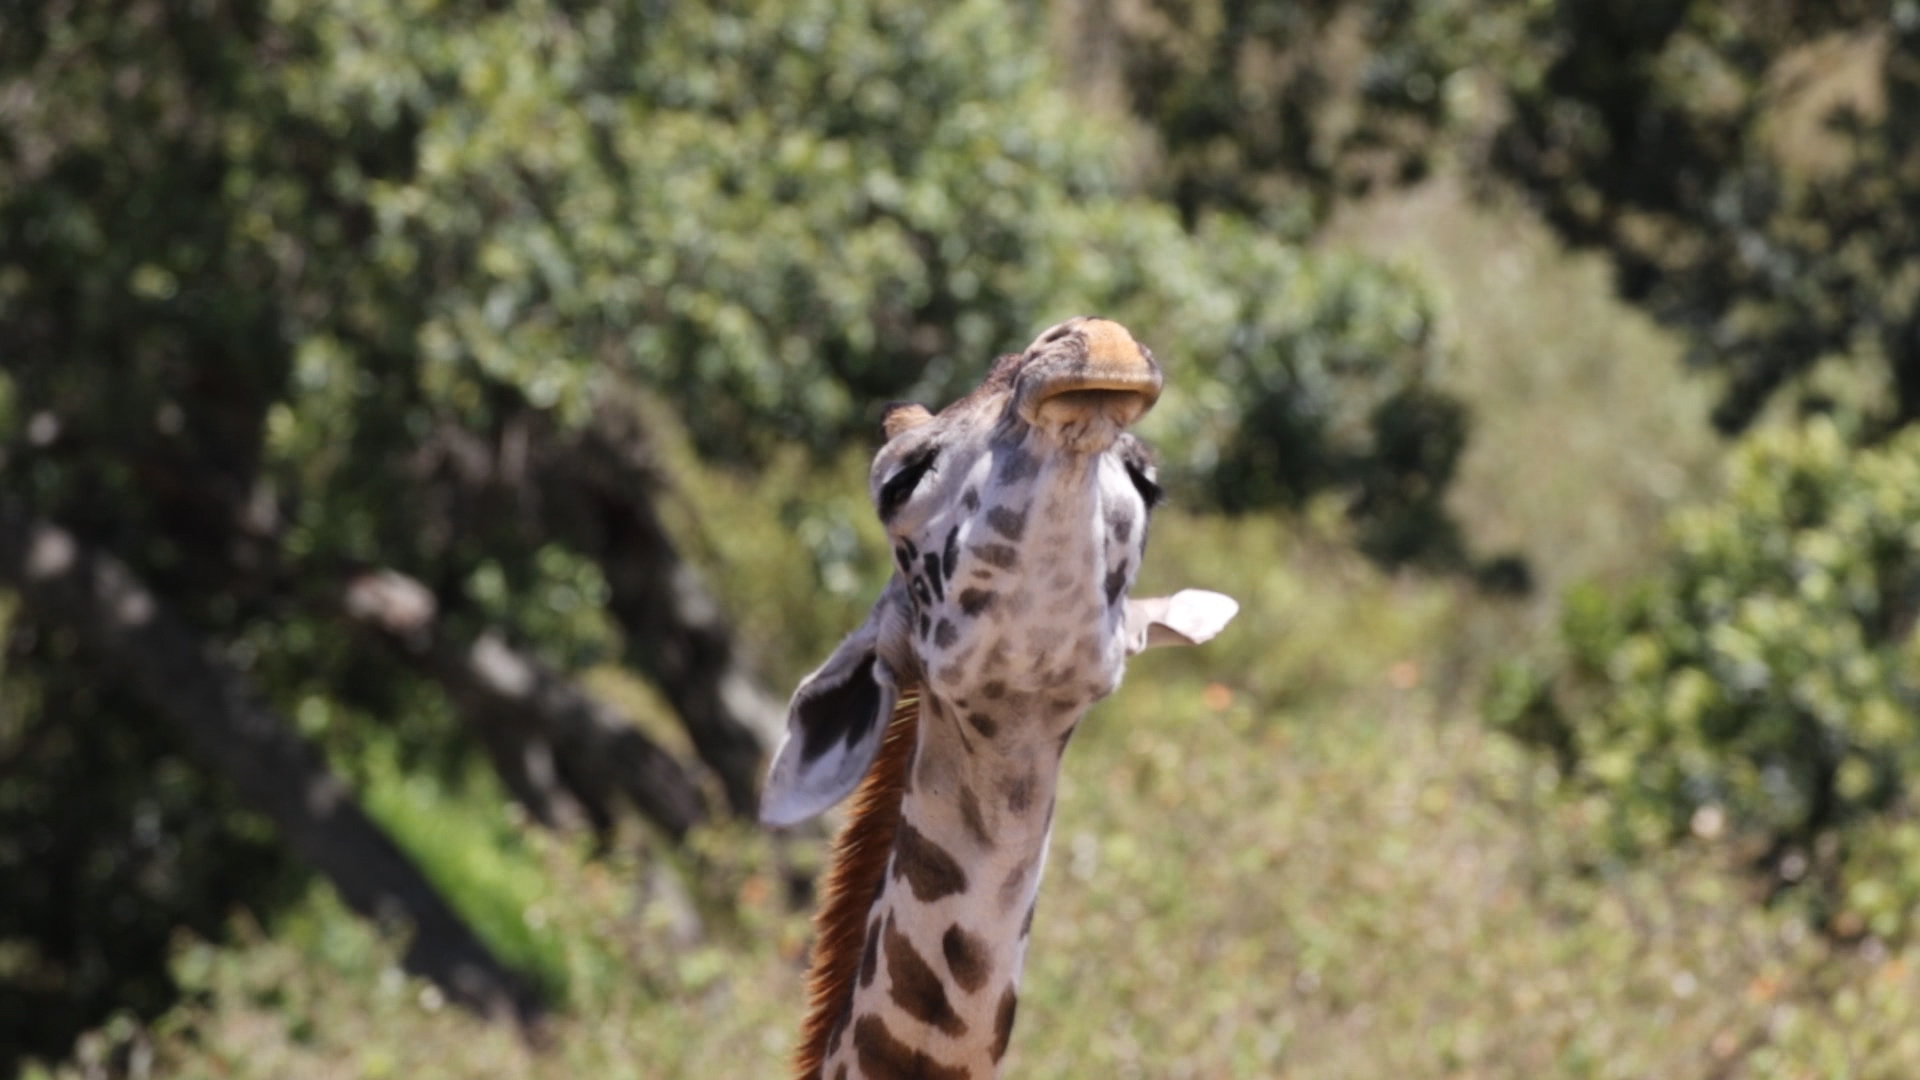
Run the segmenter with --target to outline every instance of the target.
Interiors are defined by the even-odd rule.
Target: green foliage
[[[1230,238],[1186,236],[1166,208],[1125,192],[1118,139],[1057,90],[1027,15],[979,0],[927,12],[907,5],[751,4],[648,12],[618,3],[572,13],[526,5],[423,26],[406,7],[285,4],[276,11],[323,46],[312,65],[287,74],[294,110],[331,129],[353,121],[415,132],[416,169],[349,179],[378,226],[371,242],[394,289],[438,277],[415,326],[428,392],[477,407],[473,370],[522,389],[535,404],[583,407],[599,359],[668,395],[705,454],[756,458],[783,440],[836,448],[890,397],[945,400],[964,390],[994,353],[1019,347],[1050,320],[1092,309],[1125,319],[1172,361],[1211,364],[1218,339],[1240,333],[1264,348],[1278,330],[1321,326],[1377,367],[1403,362],[1406,298],[1409,283],[1350,264],[1299,270],[1303,257],[1238,227]],[[1286,280],[1302,272],[1323,280],[1301,287]]]
[[[1884,935],[1902,932],[1920,893],[1909,856],[1920,830],[1911,819],[1907,778],[1920,764],[1920,658],[1913,631],[1920,595],[1920,432],[1907,432],[1880,446],[1851,445],[1830,418],[1756,431],[1732,458],[1724,496],[1675,517],[1670,563],[1661,575],[1625,591],[1579,590],[1568,598],[1562,630],[1569,666],[1556,681],[1512,670],[1494,685],[1492,719],[1522,738],[1554,747],[1571,782],[1606,794],[1615,841],[1637,851],[1692,832],[1715,837],[1725,822],[1762,840],[1769,866],[1788,884],[1817,871],[1811,897],[1843,929],[1865,927]]]
[[[450,42],[414,26],[403,8],[290,7],[325,42],[346,42],[312,78],[331,94],[310,107],[416,115],[421,168],[367,193],[382,245],[406,275],[462,251],[478,272],[450,276],[428,300],[419,329],[426,385],[463,401],[459,372],[473,366],[545,403],[579,399],[592,360],[603,358],[669,396],[703,455],[758,461],[784,439],[827,451],[866,437],[880,403],[901,397],[941,403],[966,390],[993,354],[1018,348],[1050,321],[1084,310],[1120,317],[1167,360],[1198,407],[1159,424],[1169,455],[1201,476],[1231,458],[1209,487],[1225,505],[1252,506],[1356,484],[1380,455],[1368,412],[1425,386],[1434,353],[1425,301],[1415,281],[1369,263],[1304,255],[1233,219],[1207,219],[1190,235],[1166,206],[1127,193],[1118,134],[1088,119],[1056,86],[1027,16],[986,1],[945,6],[937,16],[904,6],[776,5],[673,9],[662,20],[614,3],[577,16],[520,7],[465,20]],[[458,81],[467,93],[435,97],[428,88]],[[1420,472],[1436,493],[1447,483],[1443,472]]]
[[[1511,79],[1511,115],[1494,140],[1491,163],[1535,196],[1549,221],[1574,243],[1601,247],[1615,262],[1621,293],[1687,334],[1695,363],[1726,372],[1726,391],[1715,419],[1725,432],[1744,429],[1778,391],[1791,388],[1825,359],[1840,357],[1884,370],[1894,391],[1877,410],[1882,423],[1903,424],[1920,416],[1920,364],[1916,363],[1912,288],[1915,203],[1899,178],[1916,164],[1914,22],[1902,6],[1820,1],[1782,4],[1564,1],[1531,9],[1521,22],[1529,77]]]
[[[707,460],[745,468],[833,459],[866,441],[887,398],[945,400],[1055,319],[1095,310],[1124,320],[1168,363],[1174,389],[1154,419],[1173,474],[1204,499],[1247,508],[1332,490],[1424,536],[1460,436],[1459,413],[1430,407],[1437,349],[1424,292],[1408,273],[1296,248],[1227,215],[1192,222],[1129,184],[1125,135],[1059,88],[1036,10],[999,1],[664,5],[637,0],[555,3],[98,0],[26,6],[0,36],[0,489],[115,556],[379,801],[420,775],[458,782],[475,750],[436,682],[340,616],[342,586],[368,567],[392,568],[426,585],[450,643],[490,628],[564,672],[614,659],[623,645],[604,611],[612,573],[567,532],[547,468],[600,413],[653,409]],[[59,882],[95,866],[134,866],[152,778],[186,766],[140,704],[105,693],[87,707],[112,760],[84,769],[42,687],[101,682],[65,644],[16,643],[0,740],[10,807],[39,853],[7,865]],[[146,1012],[164,1002],[163,927],[181,922],[210,933],[236,904],[269,916],[283,898],[285,866],[263,856],[259,825],[196,773],[160,817],[192,877],[99,952],[152,987],[127,999]],[[505,948],[550,972],[554,964],[503,915],[525,905],[505,869],[483,867],[488,835],[408,830],[431,813],[389,801],[387,818]],[[851,597],[863,509],[857,496],[824,507],[789,497],[780,519],[808,544],[819,580]],[[33,1034],[44,1052],[109,1003],[112,971],[66,984],[85,1006]],[[23,941],[58,938],[63,902],[51,892],[6,929]],[[1410,447],[1432,416],[1440,452]],[[396,775],[368,771],[390,742]]]
[[[152,723],[129,725],[117,721],[130,704],[116,682],[70,655],[58,666],[43,661],[64,648],[52,635],[24,633],[17,622],[10,625],[6,690],[0,706],[0,866],[6,885],[0,908],[0,1046],[17,1053],[65,1054],[73,1035],[115,1007],[154,1014],[173,999],[164,956],[172,934],[183,928],[206,936],[221,932],[236,894],[270,904],[298,896],[300,881],[263,820],[234,806],[232,798],[200,772],[168,730]]]
[[[1607,254],[1621,294],[1685,335],[1693,363],[1727,376],[1715,422],[1729,434],[1752,424],[1769,401],[1835,356],[1883,372],[1891,389],[1875,419],[1896,427],[1920,417],[1920,334],[1916,334],[1914,235],[1920,214],[1908,182],[1920,158],[1918,24],[1906,6],[1823,0],[1764,4],[1739,0],[1319,0],[1159,0],[1118,13],[1108,34],[1125,72],[1116,90],[1167,149],[1150,178],[1192,221],[1209,208],[1228,208],[1304,236],[1324,225],[1351,195],[1421,180],[1439,168],[1458,167],[1487,188],[1518,188],[1567,243]]]
[[[550,926],[541,908],[548,886],[541,867],[503,813],[508,805],[493,778],[472,768],[461,791],[452,788],[424,770],[406,770],[391,739],[373,741],[355,761],[363,776],[362,795],[366,809],[419,864],[426,875],[467,922],[509,965],[531,977],[546,998],[563,1005],[568,999],[570,969],[564,951],[567,944]]]
[[[1117,57],[1116,95],[1155,133],[1162,150],[1150,174],[1153,186],[1192,222],[1210,210],[1229,210],[1296,239],[1312,235],[1355,199],[1425,180],[1460,157],[1472,159],[1495,103],[1480,82],[1491,82],[1495,95],[1538,84],[1538,68],[1552,47],[1542,27],[1556,5],[1495,0],[1154,0],[1113,11],[1106,25],[1094,30]],[[1106,73],[1085,71],[1081,78],[1091,81]]]

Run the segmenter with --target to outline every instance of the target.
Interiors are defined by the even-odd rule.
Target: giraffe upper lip
[[[1161,392],[1163,381],[1160,372],[1143,367],[1136,372],[1117,371],[1113,372],[1076,373],[1051,379],[1036,389],[1033,396],[1036,402],[1044,401],[1065,393],[1084,392],[1136,393],[1150,404],[1157,400]]]

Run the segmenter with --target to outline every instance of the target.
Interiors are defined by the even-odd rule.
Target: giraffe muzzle
[[[1027,350],[1028,366],[1023,378],[1020,411],[1026,421],[1043,426],[1082,427],[1105,418],[1117,432],[1138,420],[1155,404],[1163,387],[1163,374],[1149,352],[1120,324],[1102,318],[1077,318],[1061,324],[1042,334]]]

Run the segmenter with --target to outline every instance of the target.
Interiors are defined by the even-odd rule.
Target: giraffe
[[[1052,823],[1059,763],[1085,710],[1118,687],[1128,656],[1152,645],[1203,642],[1221,630],[1239,608],[1228,596],[1191,589],[1153,600],[1128,597],[1146,547],[1148,515],[1160,496],[1149,451],[1127,428],[1156,403],[1164,378],[1152,354],[1116,322],[1083,316],[1053,326],[1021,353],[999,357],[981,386],[936,415],[920,405],[893,405],[882,418],[887,440],[871,466],[870,491],[898,563],[869,617],[796,689],[763,794],[762,820],[775,826],[800,822],[855,794],[827,876],[810,979],[810,1010],[794,1060],[802,1080],[985,1080],[997,1076],[1011,1036],[1021,972]]]

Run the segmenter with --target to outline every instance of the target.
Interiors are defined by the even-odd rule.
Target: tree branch
[[[617,393],[607,395],[584,430],[560,430],[549,414],[526,406],[503,421],[492,440],[450,423],[441,427],[411,466],[424,491],[443,504],[449,535],[473,537],[509,534],[516,545],[557,542],[597,562],[609,586],[609,611],[624,633],[627,660],[650,680],[674,709],[702,761],[718,775],[733,813],[753,815],[764,757],[784,725],[784,707],[758,683],[736,653],[732,629],[698,570],[684,558],[655,510],[665,483],[649,454],[649,439],[632,404]]]
[[[203,765],[223,777],[246,802],[270,817],[293,852],[329,878],[349,907],[381,923],[404,922],[413,932],[404,960],[407,969],[434,981],[454,1000],[488,1016],[509,1016],[530,1024],[542,1010],[525,982],[494,957],[395,842],[361,808],[314,747],[299,736],[246,682],[171,614],[125,565],[108,555],[90,551],[65,530],[32,517],[17,501],[0,497],[0,581],[18,590],[31,618],[39,625],[71,631],[86,649],[180,731]]]
[[[697,785],[672,755],[646,737],[622,712],[489,630],[464,647],[441,636],[434,598],[424,585],[392,570],[359,575],[348,586],[344,605],[350,617],[376,630],[389,645],[442,686],[462,716],[487,745],[501,775],[537,819],[552,827],[584,814],[602,828],[611,823],[616,798],[623,798],[678,842],[708,815]]]
[[[631,411],[611,404],[602,406],[589,426],[557,447],[541,471],[542,507],[550,529],[574,548],[597,561],[610,587],[609,608],[625,634],[628,659],[649,676],[676,710],[702,759],[720,776],[733,812],[749,816],[756,812],[758,786],[765,754],[784,724],[784,710],[740,661],[725,615],[696,568],[684,559],[654,508],[661,481],[646,455],[646,439]]]

